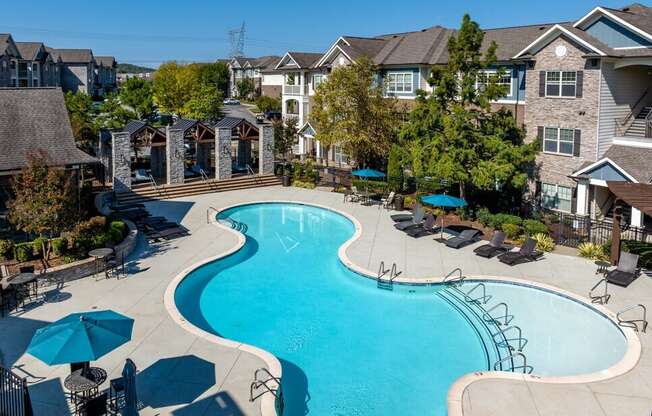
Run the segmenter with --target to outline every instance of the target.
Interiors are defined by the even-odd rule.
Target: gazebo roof
[[[648,215],[652,216],[652,185],[640,183],[631,183],[619,181],[608,181],[607,184],[610,191],[620,200]]]

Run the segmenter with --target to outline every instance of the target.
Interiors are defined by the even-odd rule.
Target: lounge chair
[[[511,246],[505,246],[504,243],[506,236],[504,232],[500,231],[495,231],[489,243],[481,246],[474,249],[476,255],[487,258],[491,258],[508,250]]]
[[[379,210],[382,206],[382,208],[389,209],[389,208],[394,201],[395,196],[395,192],[393,191],[389,193],[389,194],[386,198],[382,198],[379,205]]]
[[[639,271],[637,266],[639,255],[626,252],[621,252],[617,268],[608,272],[606,276],[607,282],[621,286],[626,287],[639,277]]]
[[[509,265],[514,265],[519,263],[526,262],[536,261],[542,254],[536,250],[536,239],[528,238],[519,249],[518,251],[510,251],[502,254],[497,257],[502,262]]]
[[[150,177],[148,173],[147,173],[145,169],[136,169],[134,173],[134,178],[135,182],[140,182],[149,181]]]
[[[471,229],[466,229],[461,232],[458,236],[450,238],[444,241],[447,247],[458,249],[460,248],[478,241],[480,241],[480,237],[481,233],[479,230]]]
[[[417,211],[415,208],[415,213],[412,219],[394,224],[395,228],[402,231],[406,231],[407,229],[417,227],[421,227],[423,222],[425,213],[422,209]]]
[[[427,214],[425,221],[421,226],[416,226],[405,230],[406,234],[414,238],[418,238],[434,234],[437,228],[436,225],[436,219],[433,214]]]
[[[188,232],[185,228],[181,227],[174,227],[151,233],[147,236],[149,241],[154,241],[162,239],[169,239],[178,237],[183,236],[188,234]]]
[[[414,216],[418,211],[422,211],[423,207],[418,203],[417,203],[412,214],[395,214],[390,217],[394,222],[402,222],[412,220]]]

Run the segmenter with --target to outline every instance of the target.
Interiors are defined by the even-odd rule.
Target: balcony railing
[[[302,86],[300,85],[284,85],[284,94],[289,95],[301,95],[302,93]]]

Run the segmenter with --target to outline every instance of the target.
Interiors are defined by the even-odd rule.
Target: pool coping
[[[465,281],[483,280],[517,284],[553,292],[577,302],[603,315],[619,328],[627,342],[627,349],[621,360],[609,368],[596,372],[573,376],[554,377],[517,373],[490,371],[482,371],[466,374],[457,379],[449,388],[447,396],[448,416],[463,416],[463,394],[467,387],[474,382],[489,379],[515,380],[527,382],[558,384],[576,384],[602,381],[622,375],[632,370],[640,359],[642,347],[636,332],[632,329],[618,325],[616,314],[600,304],[594,304],[587,298],[555,286],[524,279],[501,276],[483,275],[466,276]],[[210,221],[217,227],[232,233],[237,239],[236,244],[229,249],[188,266],[173,279],[166,289],[164,296],[164,304],[172,319],[183,328],[201,338],[219,345],[254,354],[266,363],[268,371],[275,377],[281,380],[282,372],[280,361],[272,354],[258,347],[220,337],[203,330],[186,320],[178,310],[174,301],[174,294],[179,284],[194,270],[204,265],[228,256],[240,250],[246,242],[246,237],[240,232],[217,221]],[[224,211],[237,207],[260,204],[290,204],[311,206],[331,211],[341,215],[350,220],[354,226],[355,230],[352,236],[338,248],[338,257],[345,266],[362,277],[377,280],[372,271],[358,265],[349,258],[345,251],[362,236],[362,224],[351,214],[325,205],[309,202],[285,200],[264,200],[236,203],[216,210],[215,216]],[[440,284],[444,282],[444,277],[428,278],[413,278],[400,276],[393,279],[393,283],[417,285],[425,285]],[[261,415],[266,416],[277,416],[275,395],[263,394],[261,398]],[[270,383],[274,388],[276,383]]]

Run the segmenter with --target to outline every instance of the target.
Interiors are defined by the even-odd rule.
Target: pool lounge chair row
[[[116,208],[116,215],[121,218],[128,219],[136,223],[137,227],[146,235],[148,241],[153,242],[163,240],[168,240],[187,235],[189,231],[178,223],[170,221],[164,217],[152,217],[142,204],[133,204],[130,206],[121,206]]]
[[[500,261],[509,265],[514,265],[526,262],[536,261],[544,254],[536,250],[536,241],[529,237],[518,250],[512,251],[513,247],[505,244],[505,233],[501,231],[495,231],[489,243],[473,249],[476,255],[487,258],[492,258],[497,256]],[[436,227],[437,218],[432,214],[425,215],[422,205],[417,204],[413,214],[398,214],[390,216],[395,222],[395,228],[404,232],[411,237],[418,238],[435,234],[440,231],[440,227]],[[469,229],[463,231],[458,235],[442,241],[447,247],[458,249],[480,241],[482,234],[479,230]]]

